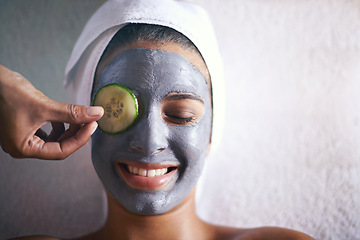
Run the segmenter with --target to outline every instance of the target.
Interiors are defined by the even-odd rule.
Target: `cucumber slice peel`
[[[124,131],[133,124],[138,115],[138,102],[136,96],[126,87],[116,83],[114,83],[101,87],[94,97],[93,106],[101,106],[105,109],[104,115],[98,122],[99,128],[104,132],[110,134],[116,134]]]

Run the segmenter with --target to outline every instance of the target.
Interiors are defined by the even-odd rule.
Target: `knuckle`
[[[31,154],[33,154],[36,150],[37,152],[38,147],[39,147],[33,139],[29,139],[23,146],[22,148],[18,149],[18,151],[23,153],[23,155],[27,156],[31,156]]]
[[[82,113],[82,108],[80,106],[72,104],[70,104],[68,105],[70,113],[70,114],[73,120],[77,121],[77,119],[78,121]]]

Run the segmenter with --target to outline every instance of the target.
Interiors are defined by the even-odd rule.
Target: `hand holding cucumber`
[[[101,118],[104,112],[103,107],[91,107],[69,104],[60,103],[49,98],[34,87],[31,83],[18,73],[12,71],[1,65],[0,66],[0,144],[3,150],[15,158],[65,159],[69,155],[77,150],[87,142],[97,127],[96,121]],[[48,135],[40,128],[48,122],[51,122],[52,128],[52,132]],[[65,130],[64,123],[70,123],[69,128]]]

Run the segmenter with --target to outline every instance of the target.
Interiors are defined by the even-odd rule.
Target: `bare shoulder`
[[[248,230],[239,235],[236,239],[237,240],[254,240],[256,239],[267,240],[315,240],[315,239],[308,235],[304,233],[297,231],[284,228],[274,227],[263,227],[259,228],[249,229]]]
[[[227,227],[221,227],[217,226],[216,229],[217,235],[216,239],[242,240],[316,240],[308,235],[304,233],[297,231],[283,228],[275,227],[264,227],[248,229],[231,228]]]

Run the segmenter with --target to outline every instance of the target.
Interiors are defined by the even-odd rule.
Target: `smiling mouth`
[[[124,180],[129,186],[137,189],[148,190],[157,190],[167,185],[176,175],[177,170],[178,166],[174,165],[164,164],[150,164],[129,162],[122,162],[118,161],[116,165],[119,173]]]
[[[132,174],[144,177],[149,177],[162,176],[176,169],[176,167],[163,168],[151,169],[140,168],[128,165],[126,165],[127,171]]]

